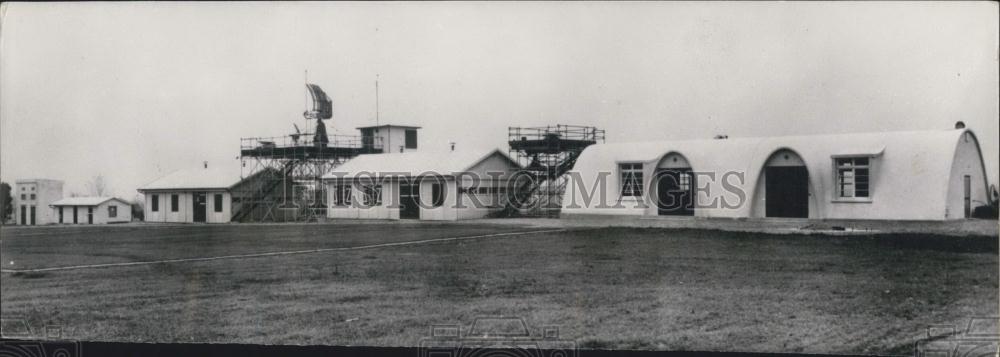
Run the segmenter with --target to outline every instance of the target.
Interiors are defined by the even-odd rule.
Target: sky
[[[710,138],[717,134],[740,137],[911,130],[946,130],[960,120],[978,134],[991,184],[997,182],[1000,81],[998,70],[998,6],[993,2],[629,2],[248,3],[141,3],[4,3],[0,15],[0,179],[49,178],[65,180],[67,193],[84,193],[92,177],[102,174],[115,195],[132,200],[136,188],[176,169],[208,166],[238,169],[239,138],[290,134],[294,125],[312,127],[301,117],[307,103],[304,80],[320,85],[333,99],[333,118],[327,125],[330,133],[356,135],[356,127],[376,123],[375,78],[379,78],[379,117],[382,124],[419,125],[421,149],[444,149],[453,141],[458,148],[506,148],[507,127],[556,124],[593,125],[607,130],[607,142]]]

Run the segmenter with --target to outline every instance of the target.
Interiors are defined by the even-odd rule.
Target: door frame
[[[399,205],[399,219],[420,219],[420,183],[412,180],[402,179],[398,181],[397,190],[397,194]],[[410,189],[404,191],[404,187],[408,187]]]
[[[764,217],[771,218],[809,218],[809,200],[810,196],[809,187],[809,174],[807,166],[765,166],[764,171],[764,197],[765,201],[764,208]],[[774,184],[768,173],[772,170],[782,170],[780,169],[788,170],[792,169],[801,170],[803,183],[804,195],[801,210],[794,210],[789,207],[783,207],[779,208],[771,205],[778,205],[772,200],[768,200],[768,196],[774,193],[770,190],[768,190],[768,186]],[[790,200],[785,199],[782,203],[787,204]]]
[[[207,223],[207,193],[199,191],[197,192],[192,192],[192,221],[196,223]]]
[[[654,178],[656,183],[656,192],[655,203],[658,216],[677,216],[682,217],[695,215],[695,193],[696,183],[692,168],[689,167],[685,168],[657,168],[654,174]],[[681,175],[686,174],[689,176],[689,188],[686,197],[686,202],[681,202],[682,206],[675,207],[671,210],[666,209],[660,204],[664,197],[663,186],[664,178],[671,172],[678,173],[672,177],[677,185],[674,185],[675,189],[680,187],[680,181]]]

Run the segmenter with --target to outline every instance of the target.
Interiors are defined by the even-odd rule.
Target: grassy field
[[[0,307],[4,318],[25,317],[32,326],[61,325],[66,337],[89,340],[147,342],[204,342],[416,346],[434,324],[468,324],[480,316],[522,316],[535,334],[540,326],[559,325],[561,338],[576,340],[580,347],[688,350],[727,350],[789,352],[909,353],[928,325],[962,324],[967,317],[998,316],[997,238],[906,235],[844,237],[754,234],[711,231],[607,228],[338,252],[0,275]],[[339,247],[534,229],[512,225],[402,224],[254,225],[3,229],[0,256],[6,270]]]

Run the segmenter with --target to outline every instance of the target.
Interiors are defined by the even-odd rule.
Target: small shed
[[[93,224],[124,223],[132,221],[131,203],[115,197],[69,197],[54,202],[50,205],[54,210],[57,218],[56,222],[60,224]]]

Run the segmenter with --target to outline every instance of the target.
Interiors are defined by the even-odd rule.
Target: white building
[[[94,224],[123,223],[132,221],[132,215],[130,203],[120,199],[112,197],[72,197],[62,199],[51,204],[52,210],[55,212],[57,219],[56,223],[63,224]]]
[[[501,209],[503,201],[500,197],[505,194],[507,179],[521,167],[502,151],[494,149],[482,151],[430,151],[361,155],[349,161],[323,177],[326,187],[327,214],[329,218],[451,220],[481,218]]]
[[[987,203],[987,185],[983,160],[976,137],[971,130],[961,128],[952,130],[897,132],[653,142],[593,145],[585,149],[576,163],[563,200],[562,215],[617,215],[640,216],[682,215],[737,218],[786,217],[825,219],[943,220],[968,218],[975,207]]]
[[[239,171],[203,168],[205,169],[178,170],[149,183],[137,190],[144,195],[144,220],[148,222],[191,222],[226,223],[232,219],[232,188],[240,182]]]
[[[15,181],[12,194],[13,214],[15,225],[40,225],[56,223],[57,218],[50,205],[54,202],[63,198],[63,181],[48,179],[26,179]]]
[[[381,145],[383,153],[390,153],[411,152],[418,149],[418,126],[394,125],[384,125],[360,127],[356,128],[360,131],[363,143],[367,145]]]

